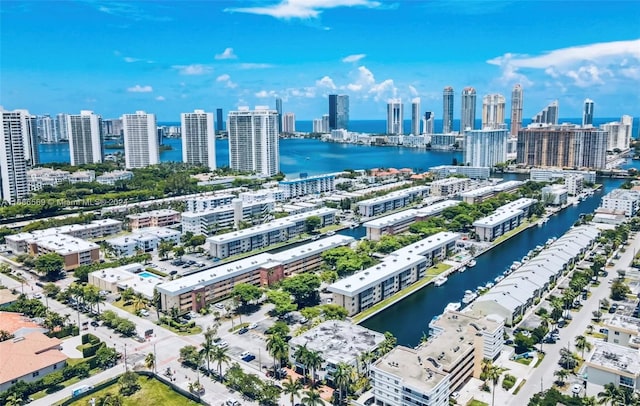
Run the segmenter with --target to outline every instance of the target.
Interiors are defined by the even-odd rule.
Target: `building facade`
[[[278,184],[279,189],[283,190],[283,195],[285,199],[295,198],[310,195],[316,195],[324,193],[329,193],[335,191],[335,175],[321,175],[304,178],[280,181]]]
[[[401,99],[391,99],[387,104],[387,135],[403,135],[403,124],[404,120],[403,109],[403,104]]]
[[[569,124],[558,126],[539,124],[532,124],[518,133],[517,161],[519,165],[544,167],[606,169],[607,132],[590,127],[584,128]]]
[[[329,103],[328,126],[323,132],[329,132],[336,129],[348,129],[349,121],[349,95],[343,95],[329,94],[328,99]]]
[[[538,113],[537,115],[532,118],[532,123],[537,124],[542,124],[557,125],[559,116],[559,104],[557,100],[555,100]]]
[[[159,146],[155,114],[149,114],[142,111],[138,111],[134,114],[123,114],[122,119],[124,136],[125,164],[125,168],[142,168],[159,163]]]
[[[470,166],[481,167],[493,167],[497,164],[506,162],[506,157],[508,133],[507,129],[492,129],[488,127],[481,130],[477,130],[465,131],[465,136],[464,163]]]
[[[450,133],[454,131],[453,124],[454,95],[454,91],[452,87],[449,86],[444,88],[443,93],[443,126],[442,133],[445,134]]]
[[[279,160],[279,148],[278,115],[276,111],[263,106],[257,106],[255,110],[251,111],[246,107],[229,112],[228,121],[230,167],[236,170],[255,173],[265,176],[274,176],[280,171]]]
[[[461,119],[460,130],[461,132],[465,131],[469,129],[471,130],[475,129],[476,109],[477,102],[476,101],[477,96],[476,91],[473,87],[467,87],[462,90],[461,105]]]
[[[411,134],[416,136],[421,134],[420,128],[421,120],[421,113],[420,98],[413,98],[411,106]]]
[[[633,122],[633,117],[625,115],[617,122],[612,122],[600,125],[600,129],[608,133],[607,148],[608,151],[620,150],[621,151],[627,151],[630,147],[630,143],[632,138]]]
[[[640,191],[621,189],[614,189],[602,198],[600,207],[610,210],[620,210],[624,212],[625,216],[632,217],[636,215],[640,206]]]
[[[27,160],[25,152],[25,139],[31,140],[31,126],[29,113],[25,110],[4,111],[0,108],[0,114],[2,114],[2,125],[0,129],[0,177],[1,181],[0,196],[0,201],[8,202],[12,204],[16,203],[20,200],[26,198],[29,194],[27,178]]]
[[[482,129],[501,129],[505,128],[505,111],[506,101],[504,96],[500,94],[490,94],[483,97],[482,122]]]
[[[517,137],[518,132],[522,126],[523,95],[523,90],[520,84],[516,84],[512,90],[511,99],[511,118],[510,125],[511,123],[510,134],[513,137]]]
[[[194,113],[181,113],[182,158],[183,162],[194,165],[206,166],[212,171],[216,169],[215,135],[214,130],[214,120],[213,113],[208,113],[203,110],[194,110]]]
[[[66,128],[68,136],[70,153],[70,161],[72,166],[76,166],[85,164],[100,163],[103,161],[104,152],[103,148],[102,121],[101,117],[90,111],[84,110],[78,115],[67,115],[67,121]]]
[[[296,132],[295,119],[295,114],[291,112],[286,112],[288,113],[284,113],[282,120],[282,131],[283,133],[292,134]]]
[[[582,120],[582,126],[584,127],[593,125],[594,109],[594,101],[588,98],[584,100],[584,106]]]

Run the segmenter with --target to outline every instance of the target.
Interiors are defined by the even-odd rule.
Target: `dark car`
[[[256,359],[255,355],[251,354],[249,354],[242,358],[244,362],[250,362]]]
[[[188,321],[191,320],[191,316],[188,314],[186,314],[182,316],[182,318]]]
[[[238,330],[238,334],[241,335],[246,333],[250,330],[248,328],[244,327]]]
[[[94,320],[95,321],[91,321],[90,325],[94,327],[98,327],[100,325],[99,322]]]
[[[543,343],[548,344],[555,344],[556,342],[555,338],[552,336],[548,336],[543,339]]]

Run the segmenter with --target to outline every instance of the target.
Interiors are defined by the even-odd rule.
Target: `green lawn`
[[[474,399],[473,399],[467,403],[467,406],[488,406],[488,404],[484,402]]]
[[[171,406],[196,405],[197,403],[192,401],[176,392],[156,379],[140,376],[138,381],[141,386],[140,390],[128,397],[123,397],[124,401],[122,405],[127,406],[154,405]],[[115,394],[119,392],[119,385],[116,383],[104,389],[71,403],[72,406],[86,406],[91,398],[98,398],[103,396],[110,392]]]
[[[186,325],[183,331],[183,329],[178,329],[166,324],[157,322],[159,323],[157,324],[162,327],[179,335],[185,336],[188,335],[194,335],[202,333],[202,328],[198,325],[193,326],[195,327],[190,328],[186,328]]]
[[[525,220],[522,224],[515,229],[511,230],[495,239],[492,243],[492,246],[499,244],[515,235],[516,234],[524,230],[530,226],[531,224],[536,223],[532,220]]]
[[[427,275],[423,279],[418,281],[384,300],[365,310],[352,317],[352,322],[357,324],[365,319],[372,314],[400,299],[421,288],[433,280],[438,275],[444,272],[452,266],[442,263],[440,263],[427,270]]]

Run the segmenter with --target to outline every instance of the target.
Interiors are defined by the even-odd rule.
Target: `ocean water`
[[[462,152],[428,151],[413,148],[370,146],[348,144],[328,143],[313,139],[281,139],[280,144],[280,163],[281,171],[291,177],[304,173],[311,175],[339,171],[345,169],[367,169],[377,167],[409,168],[419,172],[434,166],[451,164],[453,160],[462,161]],[[69,145],[65,143],[43,144],[39,146],[41,163],[61,162],[70,163]],[[386,129],[386,120],[352,120],[349,125],[352,131],[371,133],[384,133]],[[181,139],[165,138],[162,144],[171,146],[172,150],[161,152],[160,157],[161,162],[182,161],[182,148]],[[217,139],[216,144],[216,158],[218,166],[229,166],[228,143],[226,139]],[[311,132],[312,121],[296,121],[296,131]],[[612,118],[597,119],[595,125],[616,120]],[[124,151],[121,149],[105,149],[105,155]],[[579,123],[580,119],[560,119],[561,122]],[[443,125],[441,120],[435,120],[436,130]],[[634,133],[640,124],[634,118]],[[410,121],[405,119],[405,129],[410,129]],[[160,125],[179,125],[179,123],[167,123],[160,123]],[[459,125],[459,120],[455,120],[454,127]],[[634,166],[639,160],[629,164]]]

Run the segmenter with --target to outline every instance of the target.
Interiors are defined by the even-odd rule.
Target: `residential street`
[[[575,337],[584,334],[587,325],[591,324],[592,312],[598,308],[600,299],[608,298],[610,291],[610,282],[617,277],[616,270],[628,268],[633,258],[634,250],[630,247],[637,247],[640,243],[640,232],[630,239],[627,251],[622,253],[619,260],[613,260],[614,266],[605,268],[609,274],[606,278],[600,277],[600,285],[596,288],[591,290],[592,294],[584,303],[579,312],[572,313],[573,320],[567,327],[560,329],[560,340],[555,344],[545,344],[543,349],[546,353],[544,360],[526,379],[527,381],[516,396],[508,400],[508,404],[516,406],[526,405],[535,393],[551,388],[555,379],[553,375],[554,371],[560,368],[558,364],[560,358],[559,351],[561,346],[568,347],[571,351],[575,351],[574,342]],[[507,399],[505,401],[495,404],[507,404]]]

